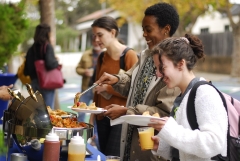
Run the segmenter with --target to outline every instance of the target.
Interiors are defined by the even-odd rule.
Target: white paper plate
[[[154,123],[149,120],[153,118],[159,120],[164,120],[165,122],[165,119],[152,116],[135,115],[123,115],[125,116],[121,116],[120,119],[124,120],[123,121],[128,123],[129,124],[140,126],[147,126],[149,125],[147,124]]]
[[[74,111],[84,113],[88,113],[97,114],[102,113],[107,111],[108,110],[104,110],[103,108],[98,108],[95,110],[84,109],[78,108],[70,108]]]

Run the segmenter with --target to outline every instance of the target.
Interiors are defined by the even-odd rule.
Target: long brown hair
[[[42,45],[46,43],[50,43],[50,35],[51,29],[49,25],[45,24],[40,24],[38,25],[37,26],[35,31],[34,40],[34,44],[40,44]]]

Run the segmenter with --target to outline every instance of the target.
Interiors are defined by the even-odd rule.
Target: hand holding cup
[[[139,135],[140,145],[142,150],[144,150],[153,149],[154,145],[154,143],[152,139],[151,138],[153,135],[154,137],[154,128],[150,127],[140,127],[142,128],[138,128]]]

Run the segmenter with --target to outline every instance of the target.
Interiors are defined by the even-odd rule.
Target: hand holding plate
[[[147,125],[153,127],[155,130],[160,131],[161,131],[162,127],[163,128],[169,117],[163,117],[164,120],[154,119],[156,118],[151,118],[150,120],[151,122]]]

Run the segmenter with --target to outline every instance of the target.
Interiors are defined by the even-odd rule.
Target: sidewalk
[[[195,71],[197,72],[194,72],[197,77],[204,77],[206,79],[213,81],[224,81],[229,80],[231,79],[230,75],[224,74],[209,73],[199,71]]]

